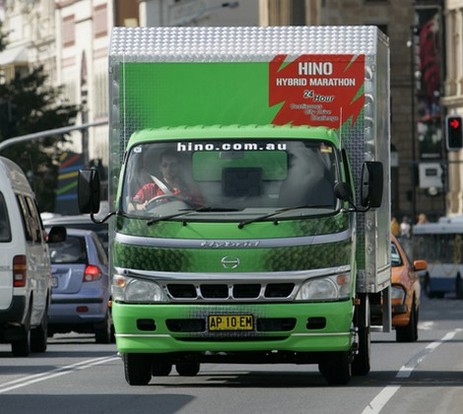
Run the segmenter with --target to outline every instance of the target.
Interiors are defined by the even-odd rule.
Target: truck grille
[[[270,283],[266,284],[254,283],[245,284],[241,283],[231,284],[227,283],[211,284],[199,284],[199,285],[180,283],[168,283],[165,287],[171,300],[177,301],[215,301],[219,300],[228,301],[235,301],[250,300],[254,301],[261,300],[290,300],[295,289],[295,283]]]

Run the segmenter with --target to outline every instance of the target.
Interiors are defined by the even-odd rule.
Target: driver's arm
[[[158,188],[153,182],[149,182],[149,183],[144,184],[138,191],[132,199],[133,202],[140,205],[146,204],[147,202],[158,195]]]

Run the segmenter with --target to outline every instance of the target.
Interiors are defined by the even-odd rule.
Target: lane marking
[[[116,360],[120,360],[120,358],[116,356],[109,357],[101,357],[83,361],[41,373],[21,378],[4,383],[0,385],[0,394],[16,389],[20,388],[39,382],[44,381],[61,376],[69,374],[98,365],[104,364]]]
[[[418,324],[418,328],[421,330],[432,330],[435,324],[435,322],[433,321],[426,321]]]
[[[415,368],[432,352],[444,343],[453,339],[458,332],[462,331],[462,329],[456,329],[448,333],[441,338],[441,339],[429,344],[409,361],[405,365],[400,368],[395,377],[401,379],[410,377]],[[384,387],[368,405],[362,412],[362,414],[378,414],[401,387],[400,385],[389,385]]]

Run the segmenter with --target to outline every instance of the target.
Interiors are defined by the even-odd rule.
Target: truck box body
[[[136,374],[142,354],[160,355],[183,367],[174,355],[187,355],[189,361],[205,361],[211,354],[253,355],[252,360],[277,360],[276,354],[289,352],[298,361],[317,363],[330,383],[343,382],[345,377],[336,376],[327,353],[342,357],[341,366],[348,367],[355,355],[357,330],[353,329],[356,298],[387,291],[390,281],[389,219],[390,215],[389,164],[389,52],[387,39],[375,26],[322,26],[318,27],[288,27],[114,28],[110,48],[110,201],[118,213],[111,224],[110,252],[113,271],[113,314],[118,349],[124,354],[128,383],[146,382],[146,374]],[[359,211],[332,191],[338,182],[349,183],[354,204],[362,198],[364,162],[381,161],[385,181],[381,207]],[[194,189],[194,195],[179,197],[176,191],[159,196],[159,175],[165,153],[176,154],[175,168],[187,169],[182,185]],[[143,209],[135,201],[144,180],[157,183],[157,200]]]

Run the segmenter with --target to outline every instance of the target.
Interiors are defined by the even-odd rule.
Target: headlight
[[[113,276],[112,293],[113,300],[129,303],[143,303],[166,302],[167,298],[161,286],[155,282],[132,278],[120,275]]]
[[[307,280],[301,287],[296,297],[296,300],[336,300],[348,298],[351,294],[351,278],[349,273],[338,274],[330,276],[311,279]]]
[[[393,285],[391,289],[391,299],[396,301],[397,302],[404,303],[406,295],[406,293],[405,289],[401,286]]]

